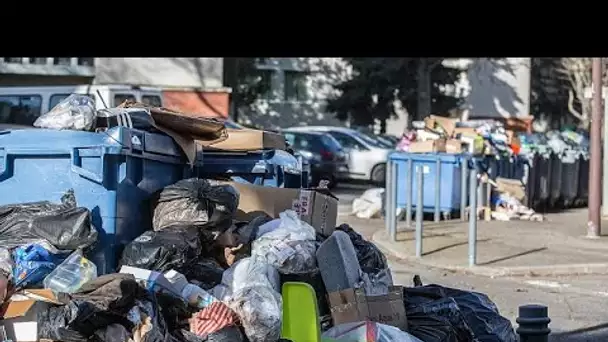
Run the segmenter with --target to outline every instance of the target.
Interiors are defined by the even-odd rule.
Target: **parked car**
[[[384,186],[386,170],[386,162],[388,154],[394,149],[365,134],[352,129],[342,127],[322,126],[307,126],[305,127],[297,127],[286,129],[292,132],[321,132],[328,133],[338,141],[342,147],[347,150],[349,154],[348,167],[348,179],[370,181],[375,184]]]
[[[348,177],[348,155],[343,149],[339,142],[330,135],[320,132],[300,132],[287,130],[283,132],[287,142],[294,151],[301,156],[310,167],[310,175],[312,184],[316,186],[320,180],[329,180],[329,187],[335,187],[338,182]]]

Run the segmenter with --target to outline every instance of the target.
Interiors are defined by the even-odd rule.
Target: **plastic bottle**
[[[85,283],[97,277],[97,269],[96,265],[84,257],[79,249],[78,250],[74,252],[56,268],[44,279],[43,284],[45,288],[50,289],[54,292],[71,293],[75,292]]]
[[[184,288],[182,292],[182,298],[188,302],[192,306],[196,307],[200,309],[204,308],[208,306],[212,303],[218,300],[206,291],[195,285],[191,284],[187,284]]]

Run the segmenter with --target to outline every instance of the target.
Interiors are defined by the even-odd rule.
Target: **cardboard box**
[[[456,123],[459,122],[459,119],[455,119],[438,116],[434,115],[430,115],[429,117],[425,118],[425,126],[429,129],[437,131],[441,130],[445,133],[445,137],[449,138],[452,137],[456,128]]]
[[[500,178],[496,178],[496,186],[498,191],[509,194],[515,198],[520,201],[524,200],[526,195],[524,187],[520,180],[503,178],[498,177]]]
[[[456,127],[454,131],[454,135],[456,136],[460,134],[461,134],[469,136],[474,135],[478,135],[475,128],[467,127]]]
[[[261,213],[265,213],[271,217],[278,218],[280,213],[286,210],[291,209],[299,213],[301,219],[311,225],[319,233],[326,235],[330,235],[334,230],[336,226],[338,207],[338,199],[326,191],[318,189],[296,189],[267,187],[231,182],[227,182],[238,190],[240,194],[239,204],[236,216],[236,220],[250,220],[256,217]]]
[[[519,145],[521,145],[521,143],[518,134],[512,130],[506,130],[507,142],[507,144]]]
[[[409,145],[408,152],[413,153],[427,153],[442,152],[446,152],[446,139],[439,139],[435,140],[419,141],[413,142]]]
[[[204,149],[213,150],[238,151],[253,151],[267,149],[273,149],[286,150],[286,144],[284,136],[280,134],[266,131],[249,129],[228,129],[228,139],[209,145],[205,145]]]
[[[1,316],[4,318],[0,323],[4,328],[8,339],[17,342],[33,342],[38,341],[38,317],[40,313],[47,310],[53,305],[60,304],[51,290],[45,289],[39,290],[25,290],[12,296],[3,308]]]
[[[455,139],[451,139],[446,141],[446,153],[457,154],[462,153],[462,141]]]
[[[400,286],[394,286],[389,289],[388,294],[376,296],[366,296],[363,289],[350,289],[329,293],[328,297],[332,319],[335,325],[346,323],[363,321],[367,320],[397,327],[403,331],[407,331],[408,326],[403,297],[403,288]]]

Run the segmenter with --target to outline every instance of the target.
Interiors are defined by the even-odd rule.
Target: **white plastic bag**
[[[414,336],[395,327],[374,322],[366,321],[367,322],[346,323],[334,327],[322,334],[322,338],[332,339],[336,342],[420,342],[424,342]]]
[[[80,130],[89,131],[94,127],[96,116],[95,102],[91,97],[84,95],[76,94],[72,94],[59,103],[48,112],[40,116],[34,123],[34,127],[62,130]]]
[[[260,258],[265,262],[277,268],[281,273],[288,274],[299,274],[313,272],[317,268],[316,257],[316,245],[315,232],[314,228],[307,223],[300,220],[296,213],[291,210],[287,210],[280,214],[280,223],[276,226],[276,222],[272,221],[266,224],[275,229],[263,229],[263,234],[252,243],[252,256],[256,256]]]

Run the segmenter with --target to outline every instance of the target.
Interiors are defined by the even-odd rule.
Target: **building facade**
[[[230,89],[224,88],[222,76],[223,58],[84,58],[68,57],[64,58],[42,57],[5,57],[0,59],[0,86],[41,86],[95,84],[122,84],[137,86],[150,86],[162,89],[164,105],[171,108],[210,117],[228,117],[229,99]]]

